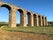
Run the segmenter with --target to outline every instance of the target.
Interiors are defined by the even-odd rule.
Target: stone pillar
[[[27,18],[28,22],[27,26],[29,26],[30,28],[31,24],[31,13],[27,13],[28,20]]]
[[[9,27],[16,27],[16,10],[13,8],[11,8],[9,15]]]
[[[24,17],[24,13],[20,13],[20,26],[24,26],[24,19],[23,21]]]
[[[43,21],[44,19],[43,23],[44,21],[44,27],[45,25],[45,16],[43,16]]]
[[[45,16],[45,25],[48,25],[47,18]]]
[[[34,20],[32,12],[31,14],[31,25],[33,28],[34,24]]]
[[[33,14],[31,12],[28,16],[28,26],[32,26],[33,27],[34,26],[33,21]]]
[[[33,18],[34,22],[33,20],[34,26],[36,26],[36,14],[33,14]]]
[[[42,16],[40,14],[40,26],[42,26]]]
[[[23,13],[21,15],[20,24],[22,27],[26,27],[26,14],[27,12],[23,10]]]
[[[43,25],[43,15],[42,17],[42,27]]]
[[[38,15],[37,13],[36,18],[36,26],[39,26]]]
[[[34,21],[33,20],[34,26],[39,26],[38,14],[34,14],[33,17],[33,19]]]
[[[28,13],[28,26],[33,26],[33,14],[32,13]]]

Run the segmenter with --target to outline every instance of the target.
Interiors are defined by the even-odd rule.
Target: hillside
[[[34,34],[30,33],[18,32],[11,32],[3,30],[0,30],[0,40],[53,40],[53,37],[50,37],[46,35]]]
[[[14,28],[6,27],[1,27],[0,30],[0,39],[3,40],[53,40],[53,27],[18,27]]]
[[[0,22],[0,24],[8,24],[8,22]]]
[[[48,26],[50,27],[46,26],[48,27],[44,26],[46,27],[35,27],[37,26],[31,27],[18,27],[20,26],[13,28],[11,28],[7,26],[4,26],[8,24],[4,22],[0,22],[2,26],[0,28],[0,40],[53,40],[53,26]]]

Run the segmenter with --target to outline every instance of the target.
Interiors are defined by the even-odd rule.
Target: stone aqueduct
[[[2,7],[6,7],[9,11],[9,25],[8,23],[9,27],[16,27],[16,11],[19,11],[20,13],[20,26],[26,27],[27,26],[26,21],[26,13],[28,16],[28,26],[43,26],[48,25],[47,20],[47,18],[46,17],[36,13],[31,12],[27,10],[25,10],[19,7],[15,6],[11,4],[3,3],[5,2],[0,2],[0,9]]]

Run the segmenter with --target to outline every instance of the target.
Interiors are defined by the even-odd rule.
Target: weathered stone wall
[[[20,13],[20,26],[26,27],[27,26],[26,22],[27,24],[26,19],[26,15],[28,15],[28,26],[43,26],[48,25],[47,20],[47,18],[46,17],[36,13],[31,12],[27,10],[25,10],[19,7],[15,6],[11,4],[3,3],[5,2],[0,2],[0,9],[2,7],[6,7],[9,11],[9,27],[16,27],[16,11],[19,11]]]

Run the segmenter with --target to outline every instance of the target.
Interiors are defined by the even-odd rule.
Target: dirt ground
[[[0,40],[53,40],[53,37],[49,37],[46,35],[35,34],[29,33],[17,32],[11,32],[3,30],[0,30]]]

